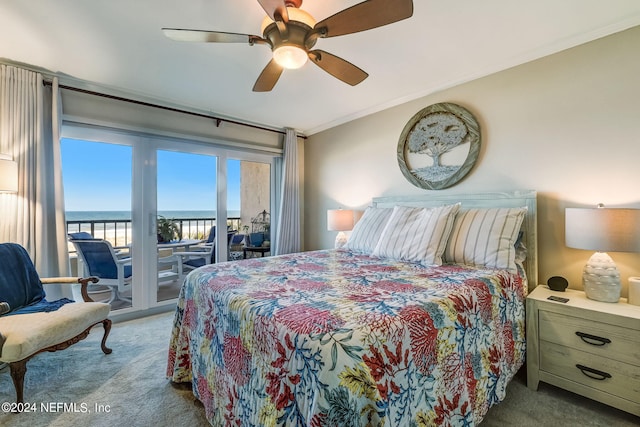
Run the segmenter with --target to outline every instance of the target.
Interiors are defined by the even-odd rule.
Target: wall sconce
[[[350,210],[335,209],[337,210],[327,210],[327,229],[330,231],[337,231],[339,232],[336,238],[334,247],[337,249],[343,247],[347,241],[347,237],[343,231],[352,231],[354,224],[354,212]]]
[[[621,286],[619,270],[606,251],[627,252],[640,252],[640,209],[605,208],[600,203],[596,209],[584,208],[566,208],[565,213],[565,243],[567,247],[598,251],[591,256],[583,270],[583,287],[588,298],[599,301],[610,302],[619,302]]]
[[[10,156],[4,154],[0,154],[0,193],[17,193],[18,189],[18,169],[17,162],[13,161]]]

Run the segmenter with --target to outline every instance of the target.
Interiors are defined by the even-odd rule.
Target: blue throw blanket
[[[63,305],[73,301],[65,298],[50,302],[45,299],[45,293],[41,282],[29,255],[22,246],[12,243],[2,243],[0,247],[0,302],[5,302],[11,310],[6,315],[39,312],[47,312],[57,310]]]
[[[67,298],[62,298],[51,302],[44,299],[40,301],[27,306],[15,309],[3,315],[7,316],[19,314],[33,313],[40,312],[49,312],[58,310],[59,308],[68,303],[73,303],[74,301]]]

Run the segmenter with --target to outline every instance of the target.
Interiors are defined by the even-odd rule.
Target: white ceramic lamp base
[[[591,257],[585,266],[583,272],[583,286],[587,297],[597,301],[618,303],[621,293],[621,289],[620,274],[615,264],[609,255],[603,252],[596,252]]]
[[[340,231],[337,235],[335,241],[334,248],[337,249],[341,248],[346,244],[347,240],[348,240],[346,235],[344,232]]]

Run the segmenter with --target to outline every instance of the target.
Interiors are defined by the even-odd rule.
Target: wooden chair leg
[[[26,364],[27,360],[25,359],[23,360],[9,363],[10,371],[16,393],[16,403],[23,403],[24,378],[26,371]]]
[[[104,333],[103,338],[101,343],[101,347],[102,351],[106,354],[110,354],[112,353],[112,349],[107,347],[106,345],[106,341],[111,329],[112,323],[111,319],[106,319],[101,323],[103,323]]]
[[[26,365],[27,361],[40,352],[48,351],[53,352],[59,350],[65,349],[71,345],[83,339],[88,335],[89,331],[94,324],[88,328],[81,334],[67,341],[44,349],[22,360],[9,363],[11,377],[16,391],[16,403],[23,403],[24,382],[24,378],[27,370]],[[101,322],[103,324],[104,332],[101,344],[102,351],[106,354],[111,354],[113,350],[105,345],[112,325],[111,319],[106,319]]]

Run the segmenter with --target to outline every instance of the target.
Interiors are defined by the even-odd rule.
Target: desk
[[[243,250],[243,258],[246,259],[247,257],[247,252],[257,253],[261,253],[261,256],[264,257],[266,252],[270,252],[270,247],[244,247]]]

